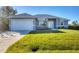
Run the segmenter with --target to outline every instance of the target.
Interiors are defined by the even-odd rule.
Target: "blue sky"
[[[74,20],[78,20],[79,22],[79,6],[14,6],[14,7],[18,12],[19,13],[28,13],[33,15],[38,14],[48,14],[61,17],[67,18],[71,20],[70,22]]]

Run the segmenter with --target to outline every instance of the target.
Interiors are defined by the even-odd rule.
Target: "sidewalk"
[[[21,39],[24,35],[17,35],[19,36],[15,36],[11,37],[13,36],[7,38],[3,38],[1,39],[0,37],[0,53],[4,53],[7,49],[7,48],[13,44],[17,41]]]

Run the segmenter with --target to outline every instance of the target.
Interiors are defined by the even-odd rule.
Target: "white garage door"
[[[34,26],[33,21],[33,19],[12,19],[11,22],[10,26],[11,30],[33,30],[33,24]]]

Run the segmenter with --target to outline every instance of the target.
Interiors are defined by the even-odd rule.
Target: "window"
[[[61,25],[63,25],[63,22],[61,22]]]
[[[68,20],[65,20],[64,23],[66,26],[68,24]]]

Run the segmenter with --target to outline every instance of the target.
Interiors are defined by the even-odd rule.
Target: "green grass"
[[[39,31],[41,30],[37,31],[33,31],[26,35],[20,40],[8,48],[6,52],[9,53],[25,53],[27,52],[32,53],[30,52],[46,53],[44,52],[51,53],[53,52],[56,53],[54,52],[58,53],[56,52],[61,53],[59,52],[65,53],[63,52],[68,53],[70,52],[71,53],[75,52],[73,53],[75,53],[79,52],[79,30],[70,30],[62,29],[58,31],[54,31],[50,30],[52,31],[47,30]]]

